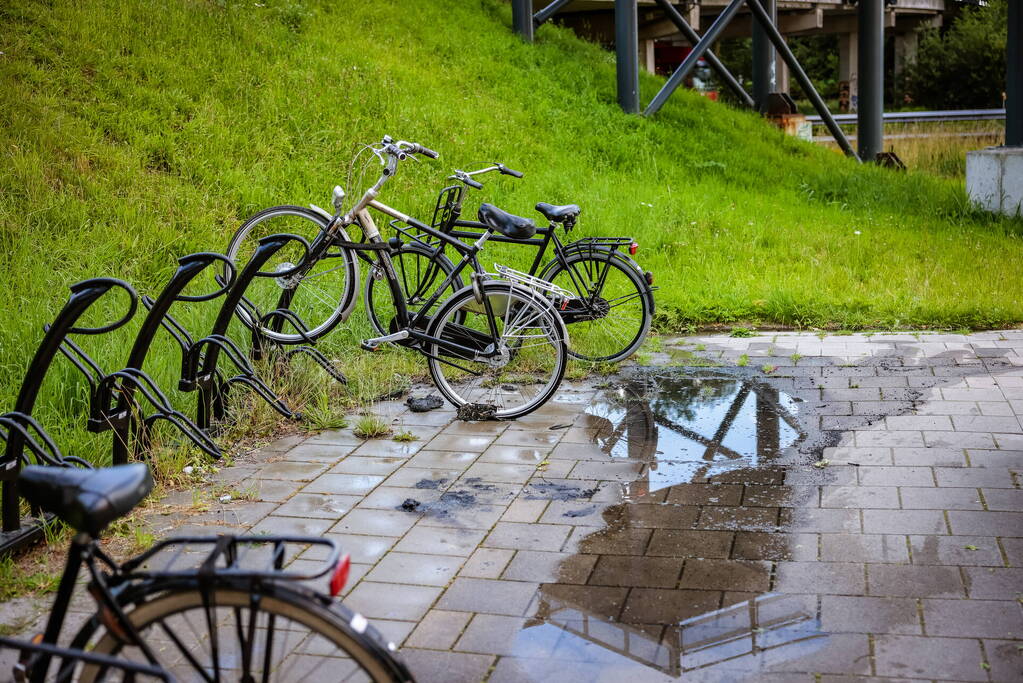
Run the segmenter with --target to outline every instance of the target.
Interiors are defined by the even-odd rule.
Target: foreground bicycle
[[[346,213],[342,213],[344,193],[335,189],[335,213],[314,235],[307,252],[294,257],[295,263],[283,260],[269,270],[285,273],[262,291],[246,290],[259,310],[289,309],[309,325],[293,334],[285,331],[279,320],[264,327],[267,336],[288,343],[319,336],[342,320],[354,302],[358,271],[356,254],[372,254],[373,276],[386,284],[394,311],[378,337],[364,340],[363,349],[374,350],[387,342],[416,349],[427,357],[430,373],[439,391],[456,407],[471,406],[469,413],[500,419],[518,418],[542,406],[557,390],[568,364],[567,330],[555,303],[566,308],[572,294],[558,286],[502,266],[496,276],[482,269],[478,257],[488,239],[499,236],[511,241],[529,240],[537,231],[533,222],[484,203],[478,210],[482,231],[471,245],[427,226],[376,200],[385,182],[394,177],[399,163],[418,155],[437,159],[437,153],[420,145],[385,137],[380,144],[368,147],[384,166],[378,179]],[[403,222],[412,222],[428,235],[446,243],[463,256],[441,283],[421,298],[409,299],[406,293],[410,286],[404,271],[396,271],[391,255],[402,253],[401,238],[382,239],[369,208]],[[244,229],[237,232],[226,254],[238,263],[254,248],[256,234]],[[324,217],[314,211],[280,206],[267,212],[286,211],[293,215]],[[346,231],[353,224],[361,227],[364,242],[351,242]],[[249,326],[262,324],[240,308],[237,315]],[[470,285],[462,287],[461,272],[469,269]]]
[[[130,512],[153,488],[148,466],[137,463],[98,469],[29,465],[22,470],[17,484],[27,503],[65,522],[77,532],[71,542],[66,565],[44,633],[27,642],[0,637],[0,648],[21,651],[20,660],[13,673],[14,680],[32,682],[130,680],[231,681],[364,680],[384,682],[413,681],[412,676],[394,654],[395,648],[361,617],[333,599],[345,584],[350,564],[333,541],[315,537],[265,536],[180,537],[168,539],[120,565],[101,550],[97,540],[110,523]],[[57,646],[81,567],[88,572],[88,590],[98,609],[66,647]],[[24,427],[25,422],[0,418],[0,436],[8,437],[13,430],[41,462],[68,463],[39,425],[28,418],[43,447]],[[323,561],[314,569],[291,570],[284,565],[301,551]],[[309,588],[309,581],[329,575],[330,595]]]
[[[565,245],[556,235],[559,224],[567,235],[574,227],[580,212],[576,205],[556,206],[540,202],[536,207],[550,223],[528,238],[493,235],[493,241],[535,246],[537,254],[526,274],[554,284],[572,295],[560,316],[571,328],[569,355],[588,361],[620,361],[637,351],[649,331],[654,309],[653,278],[630,258],[637,246],[631,238],[584,238]],[[263,306],[285,305],[309,325],[303,333],[314,339],[323,336],[348,316],[356,304],[360,259],[371,266],[363,291],[369,321],[381,336],[388,333],[396,313],[383,269],[366,256],[341,246],[350,241],[344,225],[337,225],[344,193],[335,187],[336,216],[316,207],[279,206],[262,211],[245,222],[231,239],[226,254],[237,262],[250,252],[259,237],[277,233],[294,233],[312,242],[332,224],[338,238],[302,275],[278,281],[278,289],[264,293]],[[462,240],[478,240],[487,227],[483,222],[460,219],[467,187],[483,188],[475,176],[494,171],[519,178],[523,175],[498,163],[473,172],[456,171],[450,178],[459,182],[441,190],[430,226],[400,213],[391,213],[391,225],[410,241],[391,249],[391,260],[403,289],[406,307],[419,307],[455,270],[455,265],[444,253],[451,243],[425,232],[428,227]],[[303,334],[277,326],[264,328],[267,335],[285,343],[299,343]],[[449,296],[465,284],[458,274],[440,291]],[[239,310],[239,317],[251,328],[255,323],[247,313]],[[543,258],[549,245],[553,245],[554,258],[544,264]],[[283,272],[293,265],[286,259],[278,267]]]

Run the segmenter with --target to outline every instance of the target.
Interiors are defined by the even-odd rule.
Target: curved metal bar
[[[255,376],[241,375],[237,375],[226,380],[222,387],[226,388],[233,384],[242,384],[248,387],[262,398],[273,408],[283,416],[290,419],[297,417],[297,413],[291,411],[283,401],[261,380]]]
[[[288,272],[278,273],[263,273],[260,269],[272,256],[290,242],[297,241],[302,244],[308,254],[309,245],[305,240],[295,235],[285,234],[276,234],[261,238],[255,251],[230,288],[223,302],[210,334],[206,339],[217,338],[225,338],[231,320],[248,287],[256,276],[286,277],[301,269],[303,263]],[[227,384],[214,385],[211,380],[216,371],[222,345],[209,343],[195,376],[200,389],[197,410],[196,421],[200,428],[208,428],[213,414],[222,415],[224,410],[224,399],[219,394],[221,386],[226,388]]]
[[[91,327],[70,327],[67,333],[86,334],[90,335],[106,333],[119,328],[128,322],[135,314],[138,304],[138,294],[131,285],[122,280],[114,278],[93,278],[71,285],[72,298],[80,292],[90,292],[98,288],[103,288],[100,296],[115,287],[122,289],[128,294],[130,303],[128,310],[122,318],[105,326]]]
[[[147,306],[149,311],[136,338],[128,358],[127,367],[141,369],[153,340],[172,304],[176,301],[206,301],[220,296],[230,288],[231,277],[222,288],[210,294],[198,295],[181,295],[184,288],[200,273],[211,265],[219,262],[225,264],[233,277],[235,265],[225,256],[210,252],[200,252],[181,257],[178,261],[180,266],[151,306]]]
[[[308,336],[308,328],[302,320],[292,310],[285,308],[279,308],[264,315],[260,320],[261,324],[274,319],[278,318],[291,324],[306,343],[311,344],[316,344],[315,340]],[[252,334],[257,335],[255,327]],[[279,326],[275,329],[279,329],[283,326]]]
[[[159,412],[151,415],[144,419],[143,424],[147,430],[160,419],[172,424],[199,449],[216,459],[220,459],[222,455],[220,448],[210,437],[196,427],[188,417],[177,410],[165,413]]]
[[[134,315],[138,301],[137,293],[127,282],[113,278],[96,278],[76,283],[70,287],[71,296],[51,324],[45,330],[44,337],[31,360],[15,402],[14,411],[27,416],[31,414],[46,374],[55,356],[70,333],[98,334],[116,329],[124,324]],[[89,307],[113,288],[123,289],[130,298],[129,310],[122,319],[102,327],[75,327],[75,324]],[[1,502],[3,531],[16,531],[20,525],[19,501],[14,481],[3,481]],[[15,477],[19,468],[21,454],[26,443],[21,432],[16,430],[8,435],[4,458],[5,461],[19,463],[13,466]]]
[[[25,445],[37,457],[37,462],[55,466],[66,467],[73,463],[88,469],[94,468],[91,464],[79,458],[72,456],[64,456],[49,435],[33,417],[20,413],[12,412],[0,416],[0,426],[4,427],[9,431],[1,435],[3,439],[9,441],[12,432],[17,433]],[[23,451],[18,455],[17,462],[24,464],[31,464],[28,458]],[[41,445],[36,439],[36,435],[43,442]]]
[[[343,373],[333,366],[330,360],[325,357],[319,350],[308,346],[298,346],[286,352],[284,356],[290,360],[294,355],[301,354],[308,355],[330,375],[335,380],[342,384],[348,384],[347,378]]]
[[[104,375],[102,368],[76,344],[67,337],[61,343],[58,349],[60,353],[68,359],[83,375],[86,379],[90,387],[90,395],[94,395]]]
[[[183,352],[187,352],[188,348],[194,343],[190,333],[174,318],[169,313],[164,315],[161,324],[172,336],[182,349]],[[141,300],[144,306],[149,310],[155,304],[155,300],[151,297],[144,295]]]

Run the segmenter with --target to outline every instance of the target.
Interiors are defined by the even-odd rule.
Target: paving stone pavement
[[[419,438],[412,442],[357,438],[347,429],[285,439],[240,459],[217,476],[255,500],[233,502],[199,516],[173,532],[224,530],[322,535],[337,540],[354,561],[344,600],[395,641],[418,679],[425,681],[711,681],[1023,681],[1023,330],[970,334],[815,335],[802,333],[666,338],[629,376],[565,384],[552,402],[530,416],[511,422],[460,422],[449,407],[416,415],[394,400],[371,409]],[[678,382],[651,394],[646,389],[668,370]],[[680,368],[697,356],[722,368]]]

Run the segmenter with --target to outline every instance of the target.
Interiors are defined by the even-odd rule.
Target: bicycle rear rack
[[[502,279],[510,281],[524,286],[552,300],[558,309],[564,309],[574,297],[571,292],[555,284],[542,279],[500,264],[495,263],[494,266],[498,276]]]
[[[588,255],[591,255],[598,250],[616,250],[622,248],[628,248],[633,242],[633,238],[629,237],[583,237],[571,243],[569,246],[574,247],[581,247],[581,250],[585,250]]]
[[[205,573],[216,576],[243,579],[264,579],[302,581],[319,578],[336,568],[341,553],[335,541],[319,537],[289,536],[247,536],[221,535],[213,537],[174,537],[158,543],[145,552],[123,564],[121,568],[124,574],[133,578],[187,578]],[[301,553],[313,546],[320,546],[329,549],[322,563],[310,569],[292,570],[284,568]],[[162,560],[160,568],[144,568],[154,560]]]

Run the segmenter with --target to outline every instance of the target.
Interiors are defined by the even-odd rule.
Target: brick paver
[[[196,530],[251,528],[254,532],[324,534],[338,541],[354,562],[345,600],[394,640],[421,681],[662,680],[852,681],[879,680],[1023,681],[1023,330],[974,334],[815,335],[771,332],[747,339],[716,336],[664,339],[649,368],[671,365],[671,349],[684,348],[722,366],[721,376],[759,382],[755,402],[787,394],[799,429],[815,437],[788,448],[786,429],[760,416],[720,442],[727,450],[695,449],[685,430],[713,437],[728,402],[709,426],[672,409],[667,395],[655,406],[608,399],[626,380],[566,383],[553,403],[517,422],[457,422],[450,406],[424,414],[409,413],[400,401],[381,402],[370,409],[419,437],[411,443],[356,438],[349,428],[283,440],[221,472],[220,477],[256,500],[236,501],[186,521]],[[297,561],[316,560],[323,552],[313,548]],[[778,367],[767,376],[759,369],[764,363]],[[694,377],[708,369],[675,370]],[[734,367],[744,353],[751,367]]]

